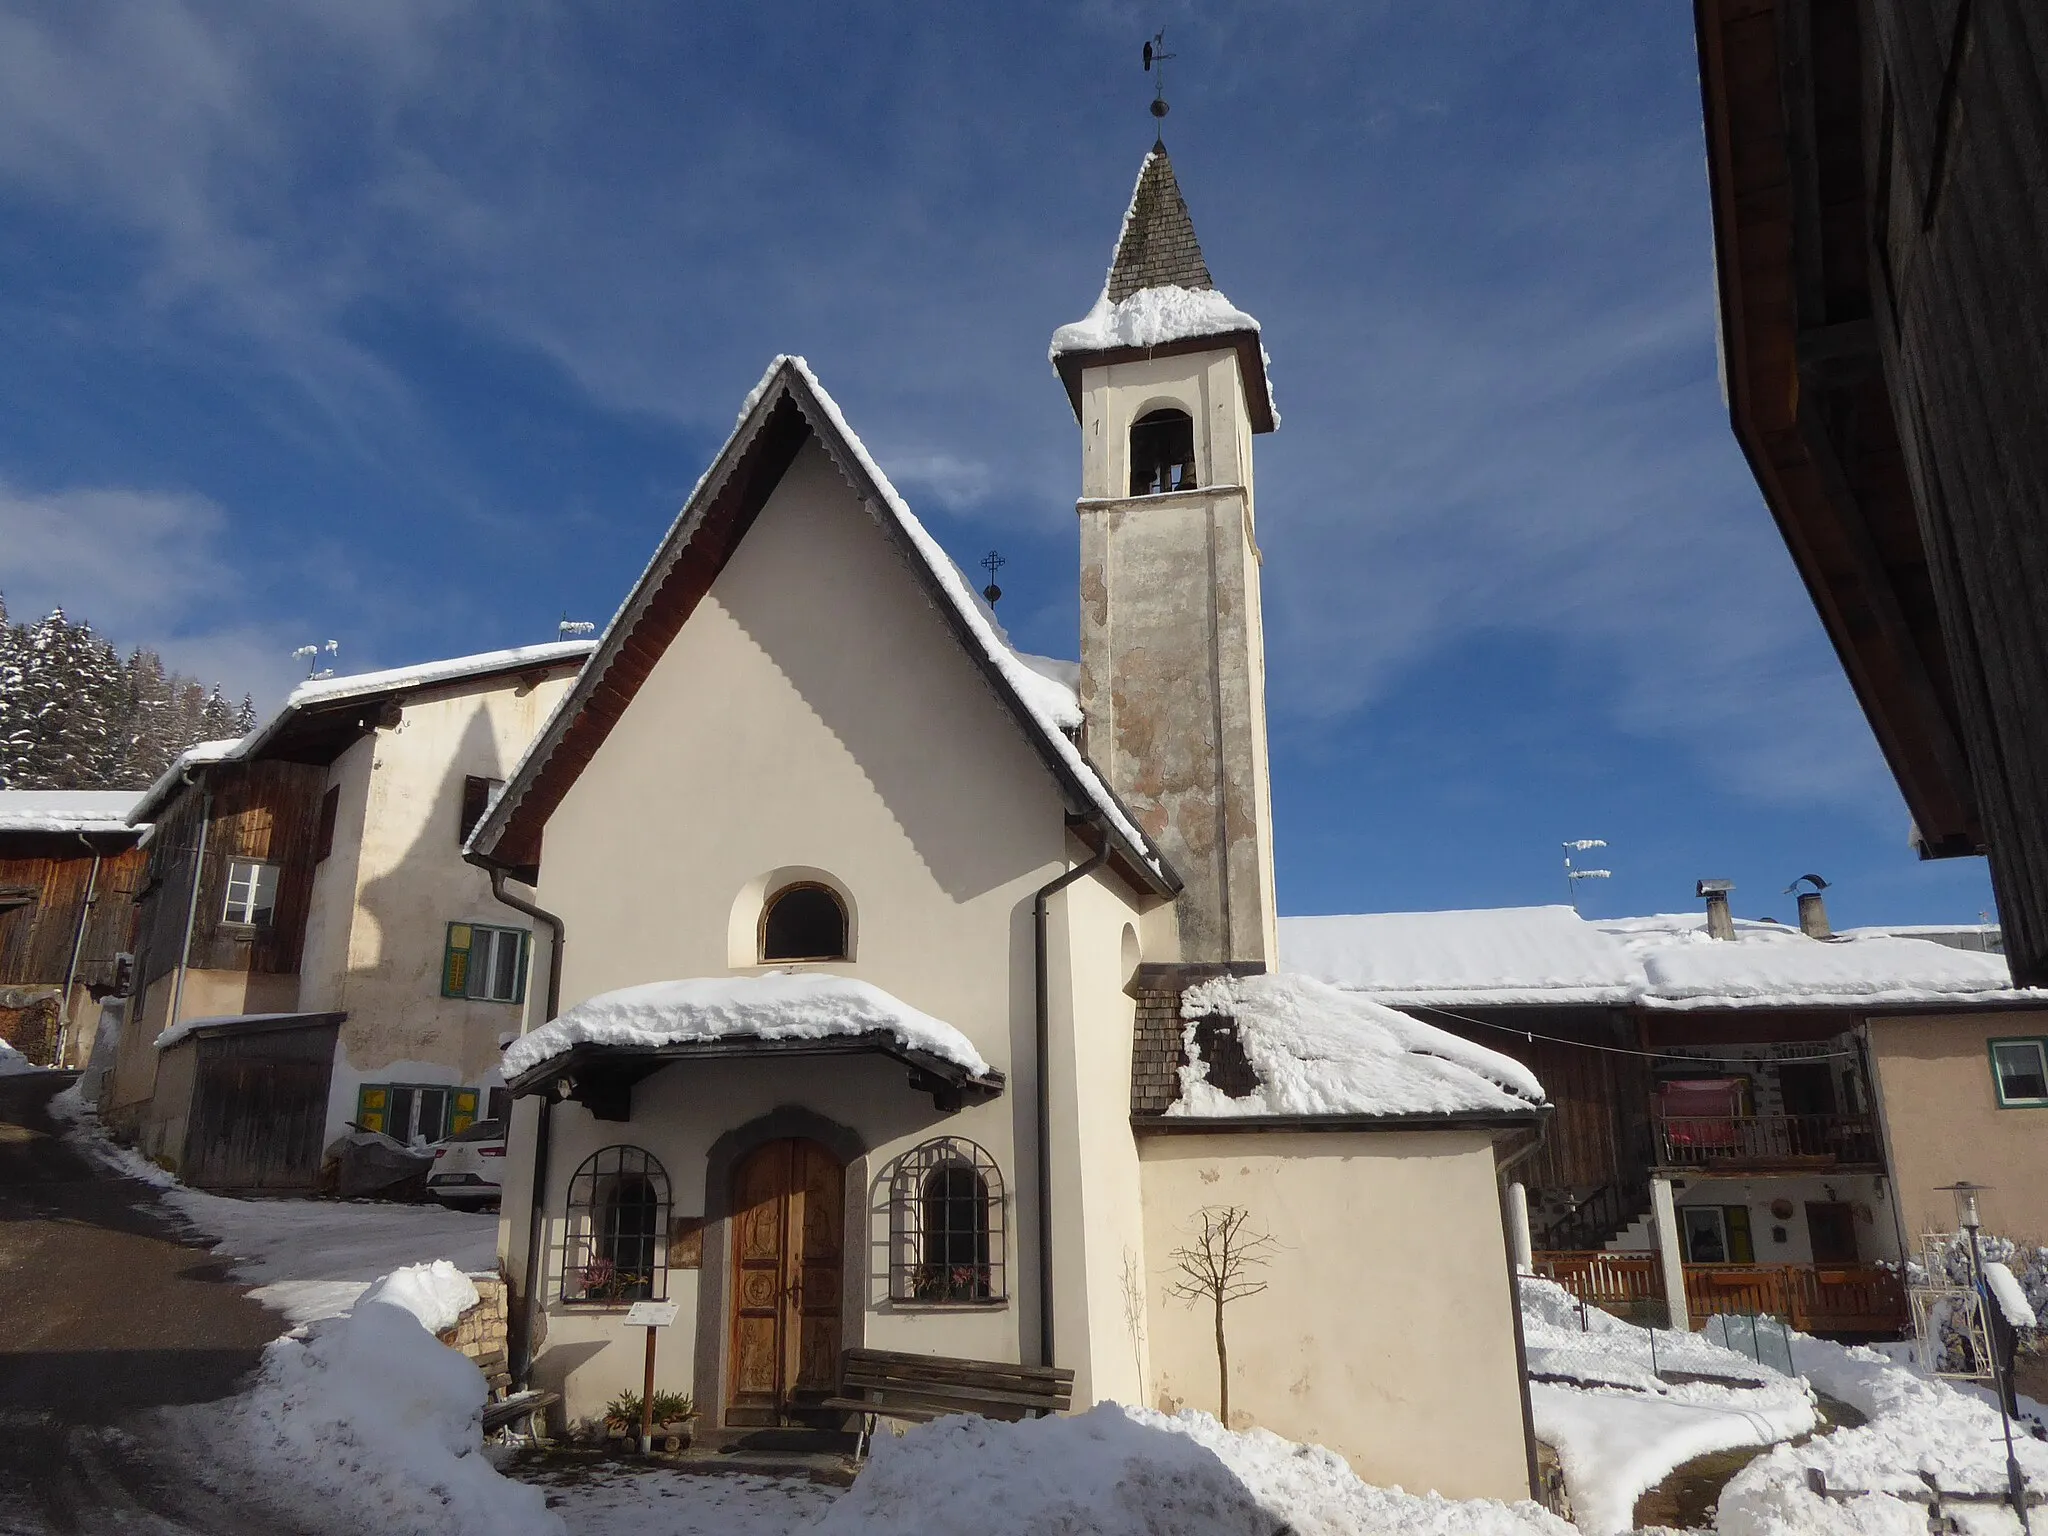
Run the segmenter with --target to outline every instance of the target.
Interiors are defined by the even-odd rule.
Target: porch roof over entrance
[[[880,1054],[906,1065],[914,1091],[930,1092],[943,1109],[1000,1094],[1005,1082],[962,1032],[862,980],[831,974],[779,972],[753,976],[692,978],[631,987],[589,998],[506,1048],[503,1072],[515,1095],[540,1092],[561,1084],[600,1119],[627,1118],[632,1085],[675,1060],[774,1059],[819,1055]]]

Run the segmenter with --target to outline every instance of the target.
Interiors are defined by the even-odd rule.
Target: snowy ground
[[[73,1086],[52,1100],[51,1112],[71,1125],[71,1139],[105,1167],[159,1187],[166,1203],[199,1232],[219,1240],[218,1253],[237,1257],[234,1278],[255,1287],[255,1298],[283,1313],[295,1325],[344,1314],[375,1279],[405,1266],[444,1258],[464,1273],[489,1273],[495,1269],[496,1214],[455,1211],[435,1205],[299,1199],[235,1199],[188,1189],[166,1172],[107,1138]]]
[[[1521,1283],[1524,1329],[1531,1376],[1531,1401],[1537,1437],[1558,1451],[1576,1523],[1589,1536],[1612,1536],[1632,1529],[1635,1501],[1684,1463],[1712,1452],[1775,1443],[1810,1432],[1816,1424],[1813,1396],[1804,1382],[1733,1350],[1707,1335],[1648,1331],[1593,1308],[1582,1311],[1563,1289],[1549,1282],[1525,1278]],[[1712,1378],[1672,1383],[1668,1375]]]
[[[667,1471],[636,1472],[620,1470],[600,1473],[558,1485],[543,1483],[549,1507],[560,1516],[573,1536],[789,1536],[812,1527],[843,1491],[802,1480],[739,1474]]]

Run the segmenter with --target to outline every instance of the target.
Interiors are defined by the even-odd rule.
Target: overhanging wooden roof
[[[1864,181],[1861,49],[1856,0],[1695,0],[1726,387],[1734,432],[1914,819],[1925,858],[1982,853],[1986,838],[1962,742],[1955,686],[1942,638],[1925,549],[1878,354],[1867,257],[1870,214]]]

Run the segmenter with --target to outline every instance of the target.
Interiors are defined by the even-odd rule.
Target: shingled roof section
[[[1166,149],[1160,143],[1146,155],[1107,280],[1106,294],[1111,303],[1118,303],[1141,289],[1172,286],[1203,291],[1214,288]]]

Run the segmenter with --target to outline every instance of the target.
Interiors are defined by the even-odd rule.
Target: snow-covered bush
[[[2048,1246],[1985,1233],[1978,1236],[1979,1252],[1984,1263],[2003,1263],[2015,1277],[2037,1317],[2048,1317]],[[1962,1233],[1951,1234],[1929,1255],[1915,1256],[1907,1265],[1909,1281],[1914,1284],[1963,1287],[1972,1285],[1972,1272],[1967,1239]],[[1970,1368],[1969,1332],[1955,1315],[1956,1309],[1945,1303],[1937,1305],[1929,1315],[1941,1354],[1936,1369],[1961,1371]],[[2048,1349],[2048,1331],[2036,1328],[2020,1330],[2018,1346],[2022,1352]],[[1932,1257],[1932,1269],[1923,1259]]]

